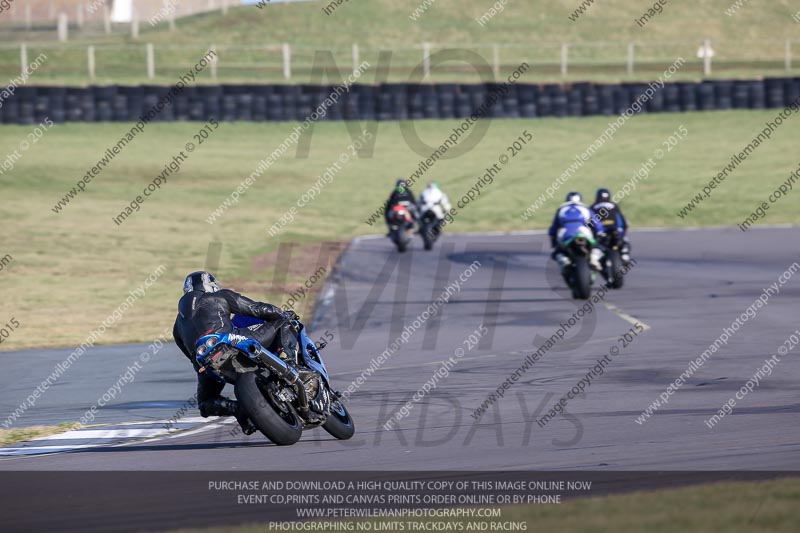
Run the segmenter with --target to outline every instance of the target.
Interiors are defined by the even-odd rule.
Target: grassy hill
[[[297,67],[297,82],[306,82],[314,50],[334,50],[338,64],[350,65],[352,43],[360,45],[362,58],[375,63],[378,49],[394,49],[392,80],[400,79],[422,58],[421,44],[425,42],[473,50],[492,61],[492,44],[515,45],[498,49],[502,64],[511,68],[525,59],[538,68],[530,74],[539,80],[562,80],[560,69],[561,43],[570,43],[569,58],[572,65],[566,79],[626,79],[627,43],[636,42],[635,58],[639,65],[633,77],[651,77],[680,55],[696,63],[681,76],[699,78],[701,64],[695,57],[700,41],[710,39],[715,50],[715,75],[735,77],[783,74],[785,39],[798,39],[791,47],[800,67],[800,24],[791,18],[800,8],[789,0],[778,0],[767,3],[745,3],[729,16],[733,0],[702,0],[690,3],[669,3],[642,28],[636,22],[652,4],[619,0],[597,1],[576,18],[574,12],[582,3],[578,0],[559,0],[547,2],[512,2],[483,25],[476,22],[495,4],[487,0],[436,0],[423,12],[420,1],[350,0],[326,15],[323,9],[328,2],[303,2],[232,8],[225,17],[219,11],[180,19],[173,33],[165,23],[154,28],[143,22],[138,41],[122,30],[109,37],[90,29],[74,35],[67,49],[52,42],[32,47],[51,50],[59,62],[39,77],[85,84],[86,45],[130,46],[124,53],[108,52],[97,59],[99,81],[133,83],[144,81],[144,42],[156,45],[156,64],[190,64],[199,54],[198,49],[214,44],[221,48],[219,76],[224,82],[282,80],[280,51],[252,48],[290,42]],[[11,31],[3,25],[2,38],[6,43],[37,42],[56,33]],[[16,46],[0,50],[0,73],[18,71],[19,52]],[[434,74],[434,79],[470,79],[469,68]]]
[[[648,42],[711,39],[715,41],[755,41],[791,38],[800,39],[800,25],[791,18],[800,8],[793,0],[774,0],[770,2],[747,2],[732,16],[725,15],[735,0],[697,0],[691,3],[671,2],[642,29],[635,22],[653,3],[624,0],[598,0],[573,22],[569,17],[580,4],[580,0],[551,0],[547,2],[509,1],[505,7],[483,27],[475,21],[495,3],[490,0],[434,0],[430,7],[415,20],[410,17],[421,4],[421,0],[348,0],[329,15],[322,10],[329,2],[322,0],[313,2],[282,3],[267,5],[261,10],[254,4],[232,8],[225,17],[219,11],[180,19],[176,32],[169,32],[166,23],[154,29],[142,22],[142,35],[148,42],[168,44],[206,43],[212,40],[218,44],[258,44],[286,42],[324,48],[349,45],[356,42],[366,46],[381,47],[416,44],[426,41],[455,44],[496,43],[626,42],[631,41]],[[92,39],[97,42],[132,42],[126,34],[118,34],[108,38]]]

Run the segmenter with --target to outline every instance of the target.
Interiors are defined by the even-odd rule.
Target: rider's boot
[[[234,416],[239,424],[244,434],[248,435],[252,434],[257,430],[244,411],[239,402],[222,397],[202,403],[200,407],[201,416],[205,417],[212,416]]]
[[[602,256],[602,251],[598,248],[593,248],[591,251],[589,261],[592,268],[597,271],[601,271],[602,267],[600,263]]]
[[[242,430],[243,434],[248,435],[255,433],[257,429],[245,412],[244,409],[238,401],[235,401],[235,413],[234,415]]]
[[[627,268],[631,263],[630,250],[630,246],[628,242],[624,242],[621,248],[620,253],[620,257],[623,263]]]
[[[555,261],[557,262],[561,269],[562,269],[570,265],[571,263],[570,259],[564,254],[560,252],[555,252],[552,256]]]

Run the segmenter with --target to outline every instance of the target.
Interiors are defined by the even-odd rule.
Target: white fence
[[[368,61],[377,71],[380,52],[388,53],[390,81],[407,80],[413,76],[420,79],[477,81],[491,77],[498,78],[511,72],[524,62],[529,64],[528,74],[555,77],[641,76],[658,75],[679,57],[686,59],[685,73],[708,76],[712,74],[740,76],[793,72],[794,51],[800,41],[786,40],[726,43],[696,41],[616,43],[612,42],[468,45],[423,43],[384,50],[354,45],[323,50],[286,43],[258,45],[175,45],[146,43],[126,45],[79,45],[51,43],[0,44],[0,76],[25,70],[27,58],[43,53],[51,58],[37,76],[93,81],[99,78],[109,81],[153,80],[185,70],[210,50],[217,52],[217,59],[206,74],[213,81],[224,80],[281,81],[308,82],[313,67],[334,66],[344,73],[357,68],[361,61]],[[438,54],[447,51],[453,54]]]

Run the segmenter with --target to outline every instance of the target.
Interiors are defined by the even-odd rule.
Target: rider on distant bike
[[[429,211],[436,217],[437,222],[432,229],[434,236],[438,237],[442,226],[446,216],[452,208],[452,206],[447,196],[439,187],[438,183],[434,182],[430,182],[420,195],[419,202],[419,212],[423,215]]]
[[[586,205],[582,203],[582,196],[577,192],[569,192],[565,199],[565,203],[558,208],[548,232],[553,250],[551,256],[562,268],[570,263],[569,258],[560,251],[559,240],[562,234],[568,227],[585,226],[591,232],[592,213]],[[592,247],[589,261],[592,268],[598,271],[602,269],[599,261],[603,253],[598,248]]]
[[[236,333],[258,340],[265,348],[271,345],[280,331],[280,347],[277,355],[291,363],[296,361],[299,346],[289,321],[299,318],[292,312],[283,312],[276,306],[251,300],[232,290],[222,289],[212,274],[203,270],[187,275],[184,284],[184,295],[178,303],[178,313],[173,330],[174,342],[192,363],[197,373],[197,403],[202,417],[215,416],[235,416],[245,434],[252,434],[256,430],[236,401],[220,396],[225,384],[201,371],[196,359],[195,344],[202,336],[214,333]],[[260,319],[265,322],[245,328],[234,328],[231,322],[232,313]]]
[[[397,180],[395,188],[387,201],[384,214],[386,223],[388,229],[390,226],[390,215],[393,207],[394,207],[402,202],[407,202],[409,212],[415,221],[419,218],[417,210],[416,200],[414,194],[410,189],[406,180],[401,178]]]
[[[592,220],[592,229],[600,238],[604,235],[612,231],[617,231],[623,243],[620,253],[620,257],[624,265],[628,265],[631,261],[630,254],[630,245],[627,239],[628,224],[619,207],[616,203],[612,201],[610,191],[604,187],[597,190],[595,203],[591,207],[593,215]]]

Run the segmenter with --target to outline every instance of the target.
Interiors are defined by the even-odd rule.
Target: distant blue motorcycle
[[[200,372],[234,385],[236,397],[252,422],[269,440],[278,445],[293,445],[300,439],[303,429],[320,426],[337,439],[345,440],[351,438],[355,431],[353,420],[343,403],[340,394],[331,387],[330,379],[320,353],[326,343],[322,340],[318,346],[306,336],[305,327],[298,319],[290,322],[297,336],[300,349],[299,361],[285,361],[252,338],[238,333],[211,334],[201,337],[196,344],[196,359],[200,366]],[[233,321],[235,326],[242,328],[254,323],[238,316]]]

